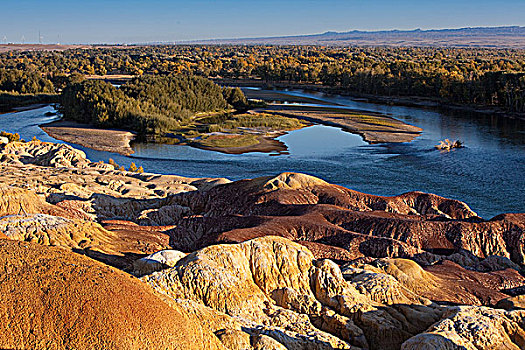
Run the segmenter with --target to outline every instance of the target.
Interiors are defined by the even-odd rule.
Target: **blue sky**
[[[172,1],[162,0],[140,1],[94,0],[0,0],[0,40],[6,37],[8,42],[20,42],[23,36],[26,42],[38,42],[39,29],[45,43],[122,43],[188,40],[194,39],[272,36],[317,33],[332,31],[398,29],[430,29],[475,26],[525,25],[525,0],[490,1],[486,0],[418,0],[280,0],[219,0],[215,1],[203,0]]]

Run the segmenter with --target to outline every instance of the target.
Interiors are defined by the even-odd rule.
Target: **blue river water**
[[[381,195],[394,195],[416,190],[435,194],[464,201],[483,218],[490,218],[503,212],[525,212],[525,122],[521,120],[489,116],[473,116],[438,112],[426,109],[375,104],[356,100],[345,96],[336,96],[298,91],[287,91],[289,95],[313,97],[325,102],[336,103],[339,107],[383,113],[423,129],[421,136],[409,143],[367,145],[359,136],[332,127],[316,125],[291,132],[278,138],[288,147],[288,154],[247,153],[240,155],[230,155],[183,146],[148,143],[136,143],[132,145],[135,153],[129,157],[107,152],[96,151],[78,146],[94,161],[113,159],[118,163],[127,167],[132,162],[143,166],[147,172],[179,175],[193,177],[225,177],[233,180],[276,174],[286,171],[300,172],[316,176],[329,182],[364,192]],[[19,133],[27,140],[34,136],[44,141],[62,142],[50,137],[39,128],[40,124],[55,120],[57,116],[46,116],[45,112],[54,111],[52,106],[0,115],[0,130]],[[461,140],[467,147],[447,152],[437,151],[434,146],[445,138]]]

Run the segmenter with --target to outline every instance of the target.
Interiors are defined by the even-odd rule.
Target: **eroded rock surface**
[[[46,202],[45,199],[37,195],[34,192],[15,187],[9,186],[6,184],[0,184],[0,216],[34,214],[57,214],[64,217],[68,217],[67,213],[59,208],[53,206]]]
[[[20,242],[0,239],[0,348],[13,349],[174,349],[224,349],[217,337],[181,307],[174,305],[169,307],[146,285],[124,273],[87,258],[56,247],[47,247],[27,242]]]
[[[134,275],[141,276],[145,275],[171,267],[175,266],[178,261],[186,256],[187,254],[179,251],[173,250],[162,250],[149,255],[143,258],[136,260],[133,264],[133,271]]]
[[[89,166],[91,162],[86,157],[85,153],[70,146],[65,144],[46,143],[36,140],[28,142],[14,142],[4,145],[1,155],[1,160],[6,161],[12,164],[33,164],[43,166],[73,168],[71,167],[79,168]],[[112,167],[108,164],[98,164],[98,168],[104,168],[109,169]]]
[[[169,197],[183,192],[210,189],[219,184],[229,183],[227,179],[188,178],[172,175],[149,174],[115,170],[113,166],[102,162],[95,163],[88,160],[83,152],[64,144],[56,144],[37,141],[13,142],[0,146],[0,215],[29,214],[43,213],[48,214],[63,216],[73,215],[92,220],[116,219],[133,221],[145,225],[171,225],[188,213],[187,208],[168,201]],[[48,204],[56,204],[55,211],[50,213]]]
[[[517,350],[525,348],[525,332],[524,328],[525,311],[514,311],[510,312],[482,307],[464,307],[449,307],[442,320],[431,327],[424,333],[418,335],[406,341],[402,346],[402,350],[459,349],[475,350],[482,349],[502,349]]]
[[[394,197],[381,197],[356,192],[307,175],[290,173],[230,183],[227,179],[192,179],[171,175],[139,174],[115,170],[106,164],[90,162],[83,153],[68,146],[34,142],[0,145],[0,251],[7,246],[0,270],[0,304],[1,327],[13,327],[17,308],[22,308],[20,324],[29,326],[1,336],[0,348],[27,338],[28,348],[52,348],[51,333],[67,347],[83,348],[89,339],[108,339],[98,347],[159,348],[297,349],[441,349],[523,348],[525,280],[523,276],[525,214],[503,214],[489,220],[480,219],[465,203],[415,191]],[[97,300],[103,296],[88,295],[78,284],[87,275],[86,287],[109,299],[96,304],[100,307],[123,301],[114,318],[94,309],[111,323],[120,325],[125,316],[130,318],[150,301],[161,309],[158,320],[147,321],[148,310],[137,322],[146,324],[145,333],[133,341],[128,336],[137,329],[134,320],[125,331],[112,324],[104,334],[95,321],[91,333],[70,328],[78,340],[64,339],[62,322],[75,323],[68,318],[86,311],[80,307],[80,295]],[[139,293],[124,280],[108,278],[98,268],[103,265],[73,254],[77,252],[141,277],[143,289],[147,283],[162,295],[162,306]],[[150,324],[154,324],[165,338],[174,309],[179,320],[198,320],[194,328],[177,327],[173,344],[150,343]],[[79,269],[71,257],[99,266]],[[15,285],[35,293],[26,299]],[[57,329],[41,328],[55,318]],[[73,284],[72,291],[63,291],[68,282]],[[36,307],[36,318],[26,311]],[[25,254],[17,264],[16,254]],[[63,248],[40,247],[33,243]],[[112,333],[123,332],[118,340]],[[130,296],[121,288],[131,288]],[[69,301],[69,293],[78,293]],[[123,287],[113,288],[119,282]]]
[[[457,261],[469,268],[490,256],[500,256],[520,265],[525,261],[523,238],[525,230],[525,214],[508,214],[498,216],[488,221],[481,219],[463,203],[434,195],[414,192],[392,197],[383,197],[364,194],[325,182],[307,175],[285,173],[278,176],[239,181],[215,187],[208,191],[188,192],[173,197],[170,202],[188,207],[194,215],[185,217],[178,221],[177,227],[170,231],[170,244],[178,250],[191,251],[214,243],[239,242],[266,235],[279,235],[305,244],[314,251],[317,257],[348,261],[364,257],[392,257],[411,258],[424,265],[429,265],[445,259],[449,256],[467,251],[473,257]]]
[[[43,245],[60,246],[94,257],[111,265],[123,268],[130,268],[131,264],[138,256],[155,252],[169,247],[168,243],[169,237],[160,230],[133,229],[112,231],[105,229],[84,211],[84,207],[61,207],[48,203],[40,196],[31,191],[19,188],[7,186],[0,186],[0,230],[2,237],[17,240],[35,242]]]
[[[331,260],[316,260],[311,252],[302,246],[280,237],[267,236],[238,244],[209,246],[178,260],[175,266],[146,276],[141,279],[174,302],[184,298],[186,310],[205,319],[212,320],[208,326],[227,344],[235,349],[250,348],[254,336],[265,335],[289,349],[484,349],[489,348],[522,349],[524,344],[525,310],[509,311],[485,307],[440,305],[424,297],[425,293],[448,286],[440,276],[424,270],[413,261],[402,259],[380,259],[367,264],[346,267],[342,270]]]
[[[258,332],[273,338],[288,348],[353,348],[396,349],[407,339],[439,320],[442,308],[416,295],[392,278],[384,281],[378,275],[366,282],[359,280],[346,281],[337,265],[329,260],[316,260],[310,251],[300,245],[279,237],[263,237],[239,244],[211,246],[191,254],[178,261],[175,266],[143,277],[144,281],[160,292],[174,299],[190,299],[232,317],[251,334]],[[381,290],[386,284],[390,291]]]
[[[87,255],[110,265],[125,269],[129,269],[134,260],[139,256],[168,248],[168,237],[158,232],[146,232],[138,230],[118,231],[111,231],[107,230],[97,223],[91,221],[72,219],[44,214],[29,214],[27,215],[15,215],[0,217],[0,230],[8,239],[38,243],[44,245],[64,247],[76,252]]]

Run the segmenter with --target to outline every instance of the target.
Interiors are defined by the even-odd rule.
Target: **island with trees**
[[[239,88],[221,87],[206,78],[180,74],[159,76],[148,75],[137,77],[118,87],[101,80],[85,80],[67,85],[62,92],[59,108],[64,120],[91,125],[102,128],[130,130],[147,139],[175,144],[182,144],[229,153],[241,153],[249,151],[283,151],[283,145],[272,139],[284,132],[304,127],[306,124],[296,119],[267,113],[260,113],[248,110],[252,107]],[[57,127],[57,123],[46,126],[46,129]],[[58,127],[71,126],[59,122]],[[51,129],[54,134],[58,131]]]

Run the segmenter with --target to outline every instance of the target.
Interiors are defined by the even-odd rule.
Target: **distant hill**
[[[321,34],[273,37],[202,40],[187,42],[178,42],[182,44],[217,44],[274,45],[312,45],[335,46],[429,46],[452,47],[483,47],[506,48],[520,48],[525,49],[525,27],[513,26],[505,27],[484,27],[431,30],[422,30],[418,29],[407,31],[398,30],[384,31],[368,31],[326,32]]]

